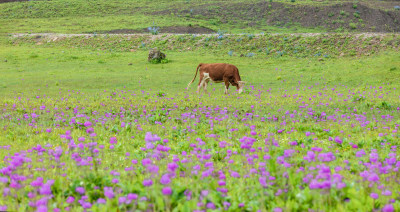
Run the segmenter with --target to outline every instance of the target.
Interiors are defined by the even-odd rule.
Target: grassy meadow
[[[217,23],[197,17],[195,23],[216,30],[217,34],[201,35],[144,34],[140,35],[100,35],[92,32],[128,27],[134,22],[137,29],[145,28],[154,21],[161,27],[184,24],[185,20],[173,14],[166,16],[150,15],[155,11],[161,11],[176,3],[176,7],[186,8],[192,4],[207,4],[200,1],[119,1],[70,1],[59,0],[19,2],[0,4],[0,150],[0,211],[277,211],[400,211],[400,156],[399,151],[400,101],[399,82],[400,72],[399,35],[395,33],[381,34],[333,33],[313,35],[293,33],[293,29],[266,25],[271,31],[262,34],[260,29],[248,28],[232,23]],[[198,77],[189,89],[185,87],[193,79],[198,63],[226,62],[236,65],[246,85],[242,94],[238,94],[235,87],[230,87],[228,95],[224,95],[224,85],[211,83],[208,87],[208,93],[196,93]],[[166,53],[168,62],[160,64],[148,63],[147,58],[149,49],[156,47]],[[307,1],[287,2],[287,4],[324,5],[329,1]],[[63,33],[90,33],[85,35],[35,34],[40,32]],[[297,28],[303,33],[320,31],[317,29]],[[29,33],[20,37],[12,33]],[[222,1],[206,1],[211,4]]]
[[[316,83],[328,86],[332,86],[342,84],[354,89],[376,84],[389,83],[393,86],[397,83],[399,75],[400,56],[396,52],[390,51],[368,57],[360,57],[328,58],[310,57],[298,58],[287,56],[280,57],[275,54],[268,56],[263,55],[251,57],[230,56],[227,52],[210,53],[206,51],[188,51],[184,52],[172,51],[166,52],[170,62],[165,64],[152,64],[147,61],[147,51],[141,50],[130,52],[99,51],[87,49],[67,48],[58,47],[46,48],[34,46],[5,46],[0,55],[2,62],[2,76],[0,93],[5,97],[12,97],[16,94],[33,95],[37,93],[55,94],[72,89],[91,94],[102,89],[111,91],[117,89],[127,89],[134,90],[143,89],[152,93],[163,92],[172,95],[184,92],[187,84],[194,76],[197,64],[205,61],[216,62],[223,62],[235,64],[239,69],[241,76],[253,86],[264,86],[278,91],[283,85],[287,89],[298,85],[311,86]],[[225,86],[219,85],[210,87],[219,90],[223,90]],[[192,91],[196,87],[194,83]]]

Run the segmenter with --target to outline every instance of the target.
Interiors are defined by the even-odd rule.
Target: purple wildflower
[[[138,197],[138,195],[134,193],[129,193],[127,196],[128,199],[131,200],[136,200]]]
[[[169,187],[164,187],[162,190],[163,195],[171,195],[172,193],[172,189]]]
[[[210,202],[209,201],[206,205],[207,209],[213,209],[211,210],[216,209],[216,207],[214,203]]]
[[[161,177],[160,182],[161,184],[165,185],[170,183],[171,182],[170,178],[168,174],[165,174]]]
[[[143,180],[143,185],[147,187],[151,186],[153,183],[154,182],[150,179],[147,179]]]
[[[372,193],[371,192],[370,197],[374,199],[378,199],[379,197],[380,196],[376,193]]]
[[[78,187],[74,190],[77,192],[82,195],[83,194],[85,193],[85,189],[82,187]]]
[[[113,189],[112,187],[104,187],[104,194],[107,198],[111,199],[114,198],[114,194]]]
[[[75,199],[73,196],[69,196],[66,201],[69,205],[70,204],[74,202],[75,200]]]
[[[386,205],[382,208],[382,212],[394,212],[395,211],[393,205],[392,204],[388,204]]]
[[[105,204],[106,202],[106,200],[102,198],[99,198],[97,201],[98,204]]]

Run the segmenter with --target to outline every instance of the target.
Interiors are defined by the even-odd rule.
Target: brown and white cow
[[[200,78],[197,90],[198,93],[203,86],[204,92],[208,92],[206,91],[207,85],[210,80],[216,83],[225,82],[225,94],[228,94],[229,83],[237,87],[239,94],[243,91],[244,84],[245,82],[241,80],[238,69],[236,66],[229,64],[222,63],[218,63],[208,64],[200,63],[197,68],[193,80],[189,83],[187,89],[193,83],[197,75],[198,70],[200,73]]]

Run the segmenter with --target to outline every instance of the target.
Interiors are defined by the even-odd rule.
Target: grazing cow
[[[225,82],[225,94],[228,94],[229,83],[237,87],[239,93],[243,92],[243,87],[245,82],[241,80],[238,69],[236,66],[229,64],[222,63],[218,63],[208,64],[200,63],[197,68],[193,80],[189,83],[187,89],[193,83],[197,75],[197,73],[200,69],[200,78],[197,90],[198,93],[203,86],[204,92],[208,92],[206,91],[207,85],[210,80],[216,83]]]

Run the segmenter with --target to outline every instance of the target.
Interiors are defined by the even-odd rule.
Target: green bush
[[[351,23],[353,22],[349,23],[349,27],[352,29],[356,29],[357,28],[357,24],[355,23]]]

